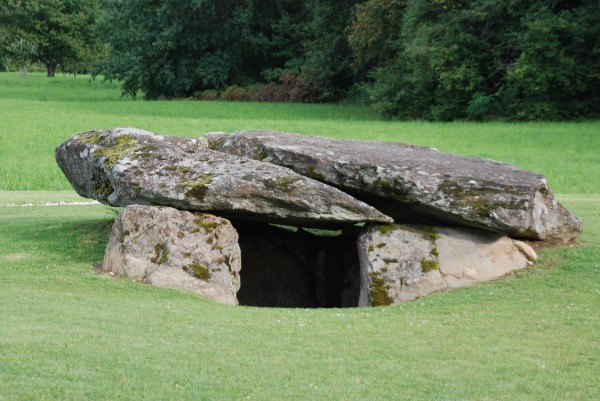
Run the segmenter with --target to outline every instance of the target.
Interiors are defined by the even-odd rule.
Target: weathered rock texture
[[[493,279],[526,266],[537,256],[528,244],[508,237],[567,242],[579,236],[582,224],[556,201],[543,176],[494,161],[446,154],[433,149],[394,143],[326,139],[266,131],[241,132],[233,135],[212,133],[203,138],[166,137],[135,129],[118,128],[75,135],[56,149],[57,162],[78,193],[110,205],[127,206],[116,219],[101,269],[159,286],[189,290],[221,303],[262,306],[313,307],[338,307],[384,305],[408,301],[431,293]],[[424,225],[395,225],[389,214],[399,223]],[[197,212],[214,212],[218,217]]]
[[[171,206],[183,210],[217,212],[224,215],[269,222],[312,226],[369,221],[388,222],[392,219],[362,202],[341,191],[317,181],[298,174],[289,169],[207,149],[202,139],[154,135],[150,132],[127,128],[117,128],[112,130],[94,131],[76,135],[56,148],[56,158],[60,167],[79,194],[110,205],[121,206],[136,204]]]
[[[491,160],[466,157],[439,152],[435,149],[396,143],[331,139],[268,131],[243,131],[235,134],[211,133],[206,136],[211,148],[236,155],[245,156],[289,168],[301,174],[335,186],[370,204],[401,222],[436,224],[444,222],[482,228],[516,237],[567,242],[576,238],[582,230],[581,222],[555,200],[544,176]]]
[[[361,289],[359,305],[388,305],[407,301],[442,290],[457,288],[498,278],[510,272],[526,267],[529,262],[528,258],[535,258],[535,252],[526,244],[501,235],[470,228],[428,227],[420,227],[400,225],[372,225],[358,238],[358,248],[361,270]]]
[[[227,304],[238,304],[236,294],[240,287],[240,278],[241,258],[237,232],[227,220],[208,214],[186,212],[167,207],[129,206],[118,214],[113,225],[112,233],[105,254],[101,270],[123,276],[140,279],[146,283],[162,287],[191,291],[203,297]]]

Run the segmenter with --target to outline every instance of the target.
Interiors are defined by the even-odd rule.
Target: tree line
[[[45,64],[50,77],[58,66],[66,71],[87,72],[122,82],[123,93],[134,97],[141,92],[146,99],[191,97],[217,99],[312,102],[353,102],[369,104],[389,118],[445,120],[498,118],[519,120],[599,118],[600,114],[600,3],[596,0],[177,0],[3,0],[0,6],[0,53],[22,64],[29,59]]]

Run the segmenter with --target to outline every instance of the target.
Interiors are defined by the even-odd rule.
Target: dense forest
[[[124,94],[135,97],[141,92],[146,99],[192,97],[202,99],[315,102],[352,102],[370,105],[389,118],[442,120],[467,119],[561,120],[600,117],[600,2],[596,0],[308,0],[28,0],[4,0],[0,6],[0,56],[23,68],[30,61],[43,64],[51,77],[57,67],[68,72],[84,72],[122,82]]]

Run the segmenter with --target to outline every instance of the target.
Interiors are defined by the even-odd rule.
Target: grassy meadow
[[[0,400],[516,400],[597,400],[600,387],[600,144],[600,122],[560,123],[442,123],[381,121],[370,109],[350,106],[173,101],[147,102],[122,98],[117,84],[63,76],[51,80],[34,73],[26,80],[13,73],[0,73]],[[444,151],[499,160],[546,175],[559,200],[583,220],[585,229],[578,245],[540,250],[541,259],[535,266],[495,282],[435,295],[393,307],[357,309],[294,309],[230,307],[202,300],[192,295],[92,273],[94,265],[100,263],[116,209],[100,205],[22,207],[18,205],[80,201],[54,162],[54,147],[79,131],[118,126],[133,126],[164,134],[198,136],[210,131],[270,129],[336,137],[400,141],[436,147]]]

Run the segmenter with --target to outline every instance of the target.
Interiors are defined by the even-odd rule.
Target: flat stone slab
[[[362,222],[389,222],[393,220],[370,206],[333,187],[296,173],[290,169],[216,151],[206,148],[206,140],[202,138],[174,137],[155,135],[147,131],[130,128],[108,129],[77,134],[56,148],[56,158],[60,167],[77,192],[81,195],[113,206],[124,206],[134,204],[169,206],[182,210],[216,212],[225,216],[268,222],[313,227]]]
[[[400,222],[410,222],[472,226],[521,238],[567,242],[577,238],[582,230],[582,223],[555,200],[544,176],[520,169],[510,165],[486,159],[465,157],[441,152],[433,148],[421,147],[397,143],[350,140],[340,140],[268,131],[244,131],[233,134],[210,133],[205,136],[211,148],[234,155],[245,156],[291,169],[302,175],[311,177],[341,189],[370,204]]]
[[[527,244],[502,235],[471,228],[459,228],[395,225],[372,225],[357,239],[361,273],[361,289],[359,306],[369,306],[388,305],[409,301],[435,292],[467,286],[501,277],[511,272],[527,267],[538,256]]]
[[[228,220],[208,214],[187,212],[168,207],[160,207],[133,205],[126,207],[116,216],[102,266],[102,270],[117,275],[139,279],[148,284],[192,292],[206,298],[222,303],[234,305],[238,304],[236,294],[240,287],[241,254],[237,232]]]

